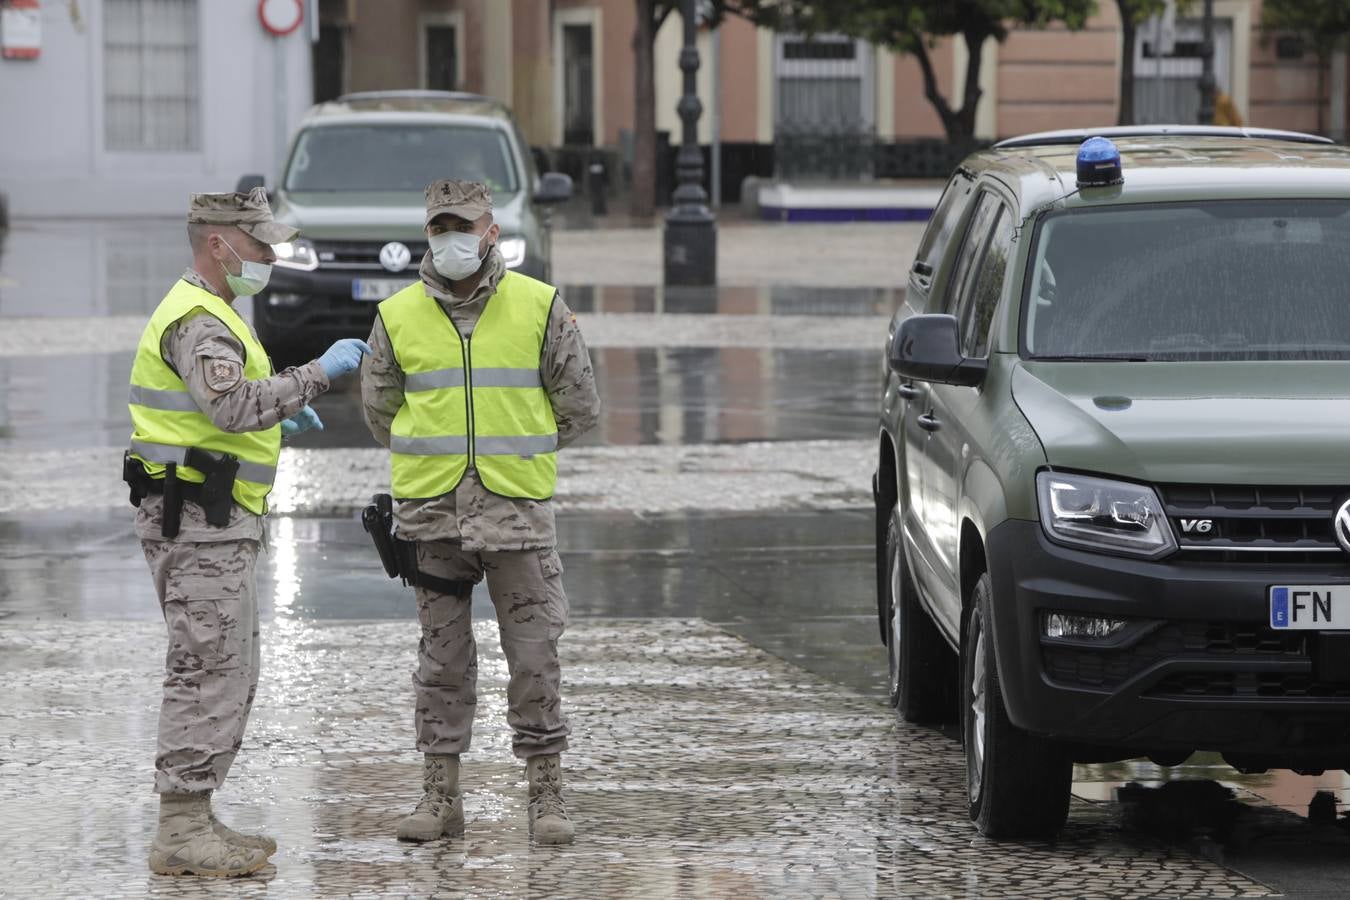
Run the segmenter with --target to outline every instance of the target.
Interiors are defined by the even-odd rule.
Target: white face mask
[[[481,235],[458,232],[447,232],[429,237],[429,244],[433,258],[433,265],[437,272],[451,281],[458,281],[475,273],[481,265],[482,257],[480,245]]]
[[[241,266],[241,275],[232,275],[222,262],[221,266],[225,273],[228,286],[235,296],[252,296],[262,291],[268,283],[272,269],[270,265],[253,261],[246,261],[242,259],[228,242],[224,241],[228,249],[239,259]]]

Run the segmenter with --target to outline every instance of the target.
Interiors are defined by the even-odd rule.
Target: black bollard
[[[607,201],[605,193],[605,167],[601,161],[596,160],[591,162],[588,168],[588,189],[590,194],[592,214],[597,217],[607,215]]]

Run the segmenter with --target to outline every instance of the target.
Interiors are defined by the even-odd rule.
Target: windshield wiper
[[[1068,361],[1143,362],[1149,361],[1148,357],[1120,355],[1036,355],[1029,358],[1033,361]]]

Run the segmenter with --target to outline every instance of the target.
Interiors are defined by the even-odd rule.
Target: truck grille
[[[1263,487],[1241,486],[1163,485],[1159,490],[1183,555],[1208,562],[1316,563],[1333,564],[1347,561],[1334,536],[1333,520],[1340,503],[1350,492],[1346,487]]]
[[[1327,682],[1305,673],[1208,672],[1191,672],[1170,676],[1162,680],[1148,692],[1148,696],[1163,698],[1222,697],[1244,699],[1285,698],[1330,699],[1342,700],[1350,698],[1350,684],[1342,682]]]
[[[322,269],[366,270],[382,272],[388,271],[380,264],[379,253],[389,241],[315,241],[315,247]],[[415,274],[422,258],[428,250],[427,241],[402,241],[411,253],[411,260],[406,268],[397,274],[410,273]]]
[[[1045,673],[1056,683],[1092,688],[1113,688],[1159,662],[1178,657],[1238,661],[1242,658],[1300,660],[1308,658],[1305,635],[1297,632],[1279,631],[1258,624],[1184,621],[1164,624],[1131,645],[1121,648],[1076,647],[1051,644],[1042,646]]]

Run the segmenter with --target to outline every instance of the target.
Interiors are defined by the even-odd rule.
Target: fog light
[[[304,301],[305,295],[294,293],[273,293],[268,296],[267,301],[269,306],[278,307],[292,307],[301,305]]]
[[[1043,626],[1045,636],[1058,639],[1082,639],[1086,640],[1107,638],[1118,632],[1126,626],[1128,620],[1051,612],[1043,615]]]

